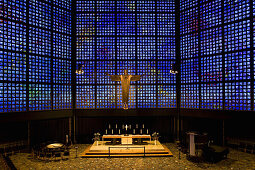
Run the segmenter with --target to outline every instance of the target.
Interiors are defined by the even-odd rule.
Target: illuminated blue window
[[[36,28],[34,28],[30,27],[29,40],[29,52],[30,52],[41,55],[51,55],[51,35],[49,31],[44,30]]]
[[[117,37],[117,60],[121,60],[125,59],[123,60],[130,59],[135,59],[135,51],[136,47],[135,42],[135,37]]]
[[[110,80],[110,77],[105,75],[107,74],[105,73],[107,73],[111,75],[115,75],[116,74],[115,71],[115,62],[113,61],[97,61],[97,67],[96,65],[97,73],[97,84],[115,84],[115,82]]]
[[[0,51],[0,80],[9,81],[26,81],[26,55],[24,54],[10,52],[6,52]]]
[[[115,14],[106,14],[102,13],[104,14],[99,13],[97,16],[97,35],[115,35]]]
[[[175,12],[175,1],[173,0],[165,1],[167,0],[158,0],[157,3],[157,11],[160,12]]]
[[[180,19],[180,33],[183,34],[191,32],[198,31],[198,25],[199,27],[198,20],[198,8],[196,7],[197,8],[192,8],[186,11],[181,12]]]
[[[65,33],[70,35],[71,33],[71,12],[55,7],[53,7],[54,10],[53,15],[53,30],[60,32]]]
[[[26,26],[22,24],[12,22],[5,20],[1,20],[0,24],[1,28],[0,29],[1,33],[0,40],[0,48],[3,49],[15,51],[19,51],[24,52],[26,51]]]
[[[79,12],[91,12],[95,11],[95,1],[88,1],[90,0],[83,1],[77,0],[76,3],[76,11]]]
[[[29,24],[36,26],[45,28],[50,29],[51,29],[51,5],[49,5],[45,3],[38,0],[30,0],[29,3],[30,8],[29,9]]]
[[[137,1],[137,11],[142,12],[155,12],[155,8],[156,4],[155,6],[155,1]]]
[[[124,70],[126,69],[128,70],[128,74],[134,75],[136,74],[135,71],[136,73],[135,61],[131,61],[129,60],[127,61],[123,60],[119,60],[121,61],[117,61],[117,73],[118,75],[122,75],[124,74]]]
[[[201,20],[200,25],[201,25],[201,29],[203,29],[219,25],[220,24],[222,24],[221,19],[221,0],[216,0],[211,2],[203,4],[201,8],[200,15]]]
[[[115,1],[97,1],[97,11],[100,12],[114,12],[115,10]]]
[[[95,82],[95,62],[93,61],[77,61],[77,66],[83,66],[82,70],[83,70],[84,73],[80,74],[76,74],[76,83],[79,84],[94,84]],[[78,67],[77,68],[78,70]]]
[[[53,109],[70,109],[72,108],[71,95],[72,97],[71,92],[71,86],[69,85],[53,85]]]
[[[225,23],[229,22],[246,18],[250,16],[250,0],[224,0],[224,23]]]
[[[18,0],[20,1],[14,0],[3,0],[1,3],[1,10],[0,17],[8,18],[9,19],[19,21],[26,22],[26,0]]]
[[[110,60],[115,59],[115,38],[113,37],[98,37],[97,40],[97,59],[100,60]]]
[[[251,94],[250,96],[251,89],[250,82],[237,82],[233,83],[226,83],[225,86],[225,106],[227,110],[251,110]]]
[[[213,28],[201,32],[201,55],[208,55],[220,53],[222,52],[222,29],[220,28]]]
[[[120,14],[118,12],[117,17],[117,35],[135,35],[135,14],[126,13]]]
[[[175,14],[159,14],[158,13],[157,18],[158,35],[170,36],[174,36],[175,34]]]
[[[76,31],[77,35],[84,36],[96,35],[95,34],[95,14],[78,14],[76,15],[77,19],[76,26]]]
[[[181,83],[195,83],[199,82],[199,64],[198,59],[190,59],[186,60],[182,60],[181,63]]]
[[[138,37],[137,49],[138,53],[138,59],[142,60],[145,59],[155,60],[156,58],[155,40],[155,37]]]
[[[55,33],[53,33],[53,56],[59,58],[71,59],[71,37],[66,35]]]
[[[220,55],[216,56],[204,57],[201,58],[201,81],[204,82],[211,82],[222,81],[223,74],[222,65],[222,56]]]
[[[97,86],[97,97],[96,95],[97,101],[97,107],[98,109],[111,108],[116,108],[115,105],[115,86],[113,85],[104,85],[100,86]]]
[[[137,21],[138,26],[137,31],[138,29],[138,35],[155,35],[155,14],[137,14]]]
[[[76,47],[77,51],[76,50],[77,55],[76,59],[82,59],[91,60],[95,59],[95,42],[94,37],[77,37]]]
[[[71,61],[67,60],[55,59],[53,59],[53,81],[54,83],[58,83],[71,84]]]
[[[198,57],[198,34],[196,33],[192,33],[194,34],[190,34],[182,36],[180,40],[181,46],[181,59],[191,58],[196,57]]]
[[[199,85],[197,84],[190,84],[186,85],[181,85],[181,108],[187,108],[198,109],[199,107]]]
[[[139,101],[138,104],[138,108],[155,108],[156,106],[156,85],[139,85],[138,88],[138,92],[137,101]]]
[[[135,12],[135,8],[136,10],[135,5],[135,1],[129,1],[124,0],[120,1],[117,1],[117,11],[120,12]]]
[[[225,30],[224,38],[226,42],[225,43],[225,52],[233,51],[236,50],[240,50],[248,48],[250,48],[250,22],[248,19],[247,21],[243,21],[235,23],[234,23],[224,26],[224,32]]]
[[[242,51],[244,52],[239,52],[227,54],[225,56],[225,79],[228,80],[244,80],[249,79],[251,78],[250,71],[251,73],[250,59],[251,59],[250,55],[250,51]]]
[[[60,7],[65,8],[68,10],[71,10],[72,0],[53,0],[53,4],[54,4]],[[78,1],[77,4],[81,4],[79,2],[81,1]],[[86,1],[83,1],[83,3],[86,3]]]
[[[253,44],[254,42],[253,47],[255,47],[255,16],[253,19],[253,31],[254,29],[253,34]],[[255,15],[255,5],[254,6],[254,17]],[[255,4],[255,2],[253,3]]]
[[[51,85],[41,84],[29,84],[29,109],[30,111],[43,110],[51,110]]]
[[[76,108],[79,109],[95,109],[95,86],[76,86]]]
[[[198,0],[180,0],[180,9],[183,10],[193,7],[198,5]]]
[[[158,88],[158,108],[175,108],[176,106],[176,86],[174,85],[159,85]]]
[[[30,55],[29,58],[29,81],[32,82],[37,82],[50,83],[51,81],[51,59],[47,57],[37,56]]]
[[[201,87],[201,108],[204,109],[223,109],[223,90],[222,83],[214,83],[210,84],[202,84]]]
[[[163,60],[172,60],[170,59],[174,60],[176,58],[175,43],[175,37],[158,37],[157,47],[158,53],[158,59]]]
[[[138,61],[137,74],[142,75],[144,75],[138,83],[148,84],[155,83],[156,81],[156,65],[155,61]]]
[[[172,83],[172,84],[176,83],[176,76],[175,74],[171,74],[170,71],[172,67],[172,65],[176,62],[174,61],[158,61],[158,65],[157,69],[158,75],[158,83],[163,84],[168,83]]]
[[[0,112],[13,112],[26,111],[26,84],[5,83],[0,83]]]

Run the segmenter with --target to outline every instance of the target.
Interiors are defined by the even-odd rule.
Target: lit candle
[[[128,126],[126,124],[125,128],[127,132],[127,130]]]
[[[136,124],[136,128],[138,129],[138,124]]]
[[[106,130],[106,136],[107,134],[107,128]]]
[[[148,128],[147,130],[147,135],[148,133]]]
[[[124,125],[122,125],[122,129],[124,129]]]
[[[111,129],[111,125],[109,123],[109,129]]]
[[[68,145],[68,135],[66,135],[66,142]]]
[[[116,125],[116,130],[117,128],[117,123]]]
[[[120,133],[120,128],[119,130],[119,135]]]
[[[144,124],[143,123],[142,128],[144,128]]]
[[[140,129],[140,134],[142,134],[142,129]]]
[[[113,133],[113,128],[112,130],[112,135]]]
[[[129,128],[131,129],[131,124]]]
[[[135,129],[133,129],[133,134],[135,134]]]

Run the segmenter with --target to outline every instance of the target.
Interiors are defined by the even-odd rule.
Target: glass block
[[[233,110],[244,111],[251,110],[251,83],[249,82],[235,82],[231,83],[226,83],[225,86],[225,109],[228,110]]]
[[[213,83],[209,84],[201,84],[201,109],[214,109],[219,110],[223,109],[223,90],[222,83]]]
[[[200,109],[199,108],[199,85],[197,84],[188,84],[184,85],[181,85],[181,108]]]
[[[115,103],[115,85],[98,85],[96,90],[98,91],[96,91],[97,97],[96,95],[97,99],[96,108],[99,109],[107,109],[105,108],[109,109],[116,108]]]
[[[138,104],[138,108],[156,108],[156,85],[138,85],[137,92],[138,92],[137,97]]]
[[[223,76],[222,63],[222,55],[216,55],[218,56],[202,57],[201,60],[201,82],[213,82],[222,81]]]
[[[76,86],[76,108],[79,109],[95,109],[95,86]]]
[[[176,108],[176,86],[174,85],[158,85],[158,108]]]

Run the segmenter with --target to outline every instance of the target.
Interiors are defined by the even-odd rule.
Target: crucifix
[[[124,70],[124,75],[109,75],[107,72],[107,76],[110,76],[111,80],[114,81],[121,81],[122,91],[122,97],[123,109],[128,109],[128,103],[129,93],[130,85],[130,81],[138,81],[140,80],[142,75],[130,75],[128,74],[128,70]]]

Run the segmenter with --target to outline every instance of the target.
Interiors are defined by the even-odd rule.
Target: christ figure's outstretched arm
[[[111,80],[114,81],[121,81],[121,79],[119,75],[110,75],[107,73],[105,74],[108,76],[110,76]]]
[[[132,81],[139,81],[143,75],[132,75],[131,80]]]

